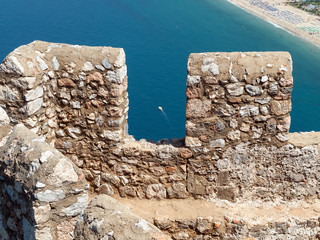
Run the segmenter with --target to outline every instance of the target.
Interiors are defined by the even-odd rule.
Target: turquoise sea
[[[157,140],[164,138],[182,137],[186,134],[184,129],[185,119],[185,96],[186,68],[188,55],[193,52],[244,51],[288,51],[292,54],[294,65],[294,88],[292,100],[293,104],[291,132],[302,131],[320,130],[320,48],[293,36],[285,31],[249,14],[224,0],[94,0],[90,1],[78,0],[56,0],[52,1],[42,0],[0,0],[0,62],[9,53],[18,46],[37,40],[84,45],[121,47],[125,49],[128,67],[130,108],[129,115],[129,133],[133,135],[138,139],[143,138]],[[168,118],[158,110],[158,106],[162,106]]]

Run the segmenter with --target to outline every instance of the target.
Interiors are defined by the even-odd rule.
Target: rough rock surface
[[[7,136],[3,136],[3,145],[0,149],[0,155],[2,159],[0,166],[0,184],[1,188],[0,197],[0,224],[1,228],[0,233],[1,239],[35,239],[39,240],[48,239],[57,240],[58,225],[63,221],[80,214],[86,207],[88,203],[88,185],[81,171],[73,163],[57,150],[46,143],[43,138],[36,135],[21,124],[18,124],[9,131]],[[0,128],[0,133],[4,130]]]
[[[181,200],[173,200],[151,201],[144,199],[119,199],[119,201],[129,207],[136,213],[150,222],[154,222],[155,225],[164,232],[170,234],[175,239],[201,239],[246,240],[286,240],[291,239],[314,240],[318,239],[320,232],[320,224],[319,220],[320,204],[319,200],[299,201],[292,201],[286,202],[277,200],[271,201],[252,201],[248,200],[234,203],[213,199],[209,201],[189,199]]]
[[[78,218],[74,234],[76,240],[98,240],[102,239],[107,240],[111,239],[122,240],[152,240],[150,239],[159,240],[168,240],[172,238],[162,233],[158,228],[131,212],[129,208],[121,204],[114,199],[106,195],[100,195],[92,200],[82,216]]]
[[[4,239],[17,237],[48,239],[61,238],[61,233],[70,231],[73,219],[86,207],[87,198],[85,179],[90,182],[92,191],[128,198],[148,198],[153,200],[198,198],[213,199],[219,198],[234,202],[243,200],[252,201],[281,199],[286,201],[299,200],[313,200],[320,197],[319,185],[320,173],[319,137],[315,134],[295,134],[294,141],[289,133],[291,120],[292,62],[290,55],[282,52],[220,53],[207,53],[191,54],[188,61],[186,117],[186,137],[181,139],[161,140],[156,143],[144,140],[137,141],[128,134],[128,117],[127,68],[123,49],[107,47],[85,47],[35,41],[25,46],[21,46],[8,55],[0,66],[0,104],[4,111],[0,110],[0,151],[2,171],[0,180],[1,188],[0,231]],[[162,222],[160,229],[170,229],[171,224],[179,224],[177,229],[188,228],[188,231],[174,231],[171,236],[175,239],[188,239],[196,232],[201,234],[194,239],[212,239],[216,237],[216,223],[212,218],[200,218],[196,221]],[[295,229],[283,225],[284,221],[266,228],[254,226],[257,231],[252,230],[249,224],[232,225],[228,234],[246,232],[259,239],[258,230],[271,234],[289,231],[290,236],[302,236],[296,233],[303,225],[314,229],[319,226],[311,218],[310,222],[303,222]],[[41,138],[33,135],[20,125],[13,128],[16,123],[22,123]],[[96,229],[102,219],[92,223],[91,228]],[[61,153],[50,147],[44,141],[57,148]],[[108,231],[105,239],[113,238]],[[76,165],[84,170],[82,175]]]

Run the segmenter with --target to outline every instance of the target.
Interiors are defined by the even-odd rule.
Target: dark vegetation
[[[320,0],[307,0],[303,1],[299,0],[301,1],[288,2],[290,3],[287,3],[293,6],[311,13],[316,15],[319,16],[320,16]]]

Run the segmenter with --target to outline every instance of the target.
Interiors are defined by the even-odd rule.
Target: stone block
[[[236,199],[236,194],[235,190],[231,187],[218,187],[217,196],[218,198],[223,199],[230,201],[235,201]]]

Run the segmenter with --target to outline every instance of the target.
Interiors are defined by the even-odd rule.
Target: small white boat
[[[161,111],[163,111],[162,107],[160,106],[157,108]]]

